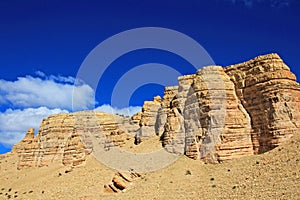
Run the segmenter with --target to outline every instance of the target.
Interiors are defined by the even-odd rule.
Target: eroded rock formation
[[[242,156],[260,153],[273,149],[296,132],[300,130],[300,122],[299,118],[300,112],[300,87],[296,80],[295,76],[277,54],[270,54],[268,55],[260,56],[244,63],[233,65],[224,68],[217,66],[211,66],[202,68],[195,74],[182,76],[178,78],[179,87],[166,87],[164,95],[161,105],[161,111],[156,121],[157,127],[156,134],[163,132],[161,138],[163,145],[167,151],[174,153],[183,153],[191,158],[207,160],[211,162],[227,160]],[[161,128],[164,122],[163,131]]]
[[[296,80],[295,74],[291,73],[289,68],[277,54],[271,54],[269,55],[256,57],[256,58],[247,62],[226,67],[224,71],[228,74],[235,85],[236,93],[242,103],[242,104],[249,114],[251,119],[251,126],[253,130],[252,140],[255,153],[261,153],[269,150],[277,146],[283,141],[291,137],[294,133],[300,129],[300,88]]]
[[[92,138],[97,138],[98,144],[102,145],[108,152],[113,145],[121,147],[131,138],[135,137],[135,143],[138,144],[155,135],[159,135],[163,146],[169,153],[184,154],[190,158],[204,160],[210,162],[220,162],[238,157],[260,153],[273,149],[282,142],[290,138],[296,131],[300,131],[300,88],[295,76],[277,54],[262,55],[244,63],[233,65],[223,68],[219,66],[209,66],[198,70],[196,74],[182,76],[178,78],[178,86],[166,87],[163,98],[155,97],[153,101],[146,101],[141,111],[130,118],[98,112],[88,111],[75,113],[52,115],[43,121],[35,138],[33,129],[29,129],[24,139],[15,145],[12,152],[20,156],[19,168],[30,166],[44,166],[56,160],[61,161],[63,165],[77,166],[85,163],[86,156],[93,151]]]
[[[105,192],[110,193],[114,193],[123,192],[133,187],[134,181],[136,181],[144,177],[140,174],[132,171],[130,172],[117,172],[110,183],[104,185],[104,188]]]
[[[34,138],[34,130],[30,127],[24,139],[15,145],[12,152],[18,154],[20,159],[18,165],[19,168],[35,166],[44,166],[49,164],[54,161],[58,161],[65,165],[73,166],[77,166],[85,163],[87,155],[91,153],[93,145],[90,136],[91,133],[108,151],[113,145],[122,146],[129,137],[133,137],[139,128],[138,126],[130,122],[130,118],[101,112],[87,111],[82,112],[52,115],[42,121],[37,136]]]
[[[153,101],[145,101],[143,107],[142,106],[142,111],[140,115],[140,120],[139,122],[140,128],[138,132],[135,136],[135,143],[138,144],[143,140],[153,136],[155,135],[155,126],[159,113],[160,108],[161,110],[161,97],[157,96],[155,97],[154,97]],[[132,118],[135,119],[135,116]],[[138,116],[139,114],[135,115]]]

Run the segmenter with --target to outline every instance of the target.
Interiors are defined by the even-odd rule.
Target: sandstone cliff
[[[288,139],[296,132],[300,130],[300,88],[296,80],[295,74],[291,73],[289,68],[276,53],[264,56],[260,56],[247,62],[226,67],[225,71],[230,77],[235,86],[236,93],[242,104],[249,114],[251,118],[251,126],[253,130],[251,135],[255,153],[261,153],[269,150],[275,147],[284,140]]]
[[[138,125],[131,123],[129,118],[111,114],[93,111],[85,111],[75,113],[52,115],[42,121],[37,136],[34,138],[34,130],[30,127],[24,139],[18,143],[13,147],[12,152],[19,154],[19,168],[35,166],[44,166],[49,164],[54,161],[60,161],[62,164],[72,166],[77,166],[85,163],[87,155],[91,153],[93,149],[89,136],[90,133],[98,139],[106,150],[109,150],[113,145],[120,146],[124,145],[126,140],[134,135],[139,129]]]
[[[285,140],[289,139],[295,132],[300,131],[300,87],[296,80],[295,76],[288,67],[276,53],[257,57],[249,61],[239,64],[228,66],[223,68],[218,66],[211,66],[202,68],[195,74],[182,76],[178,78],[179,87],[166,87],[157,119],[156,120],[156,134],[161,135],[162,143],[166,150],[173,153],[183,153],[191,158],[207,160],[211,162],[220,162],[242,156],[260,153],[273,149]]]
[[[155,97],[153,101],[146,101],[143,106],[142,111],[130,118],[104,113],[89,111],[66,114],[53,115],[43,120],[36,137],[34,137],[34,130],[29,129],[24,139],[15,145],[12,152],[20,155],[19,168],[30,166],[44,166],[56,160],[60,161],[65,165],[75,166],[85,163],[86,156],[93,151],[93,147],[90,136],[96,137],[107,151],[114,145],[121,147],[131,138],[135,137],[135,143],[139,144],[153,136],[158,135],[166,151],[177,154],[184,154],[190,158],[203,160],[209,162],[219,162],[243,156],[261,153],[272,149],[291,137],[295,132],[300,131],[300,88],[295,76],[277,54],[262,55],[244,63],[224,67],[216,66],[209,66],[198,70],[196,74],[182,76],[178,78],[178,86],[166,87],[163,98]]]

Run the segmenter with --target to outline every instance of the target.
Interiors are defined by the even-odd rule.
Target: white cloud
[[[11,146],[21,140],[25,135],[28,128],[33,128],[37,131],[43,118],[45,118],[52,114],[65,113],[69,112],[67,110],[57,109],[51,109],[44,107],[40,107],[38,108],[29,108],[21,110],[22,109],[11,110],[13,109],[8,109],[4,112],[0,114],[0,143]]]
[[[75,80],[76,80],[75,78],[70,76],[66,77],[59,75],[58,76],[50,75],[49,78],[49,80],[52,80],[58,82],[65,83],[69,83],[74,84]]]
[[[126,116],[131,116],[141,111],[141,107],[137,106],[130,106],[126,108],[121,108],[121,109],[110,106],[111,105],[104,104],[104,105],[97,107],[95,110],[108,113],[114,114],[118,114]]]
[[[46,75],[44,72],[40,71],[36,71],[35,74],[38,76],[43,78],[47,76]]]
[[[55,76],[56,75],[52,75],[48,76],[42,71],[39,70],[34,73],[39,77],[50,80],[57,82],[64,83],[69,83],[74,84],[74,83],[76,79],[74,77],[70,76],[67,77],[59,75]]]
[[[52,75],[47,78],[43,72],[39,71],[35,73],[42,77],[43,75],[43,79],[38,77],[27,76],[23,77],[18,77],[16,81],[9,81],[0,79],[0,102],[9,106],[17,108],[25,108],[45,106],[49,108],[59,108],[63,109],[72,110],[72,104],[74,103],[74,110],[81,110],[88,109],[94,106],[94,90],[89,86],[85,84],[80,84],[74,88],[75,78],[71,77],[57,76]],[[74,89],[76,89],[76,95],[77,97],[75,102],[72,102]]]

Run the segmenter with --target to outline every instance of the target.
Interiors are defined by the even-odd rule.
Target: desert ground
[[[142,177],[132,182],[132,187],[123,192],[117,193],[109,193],[105,191],[104,185],[110,182],[116,173],[116,170],[108,168],[90,155],[85,166],[77,167],[70,171],[69,168],[59,163],[54,163],[48,166],[37,168],[30,168],[19,170],[17,168],[18,157],[10,153],[1,155],[0,166],[0,199],[84,199],[88,200],[93,199],[300,199],[300,133],[297,133],[289,140],[272,150],[263,154],[245,157],[218,164],[208,164],[182,156],[172,164],[162,169],[142,175]],[[137,146],[127,146],[126,148],[139,152],[143,151],[147,152],[157,148],[158,143],[155,137],[153,141],[149,140]]]

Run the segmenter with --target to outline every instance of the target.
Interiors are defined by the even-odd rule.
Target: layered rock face
[[[209,162],[220,162],[248,155],[258,154],[272,149],[291,137],[295,132],[300,131],[300,88],[295,76],[277,54],[262,55],[244,63],[233,65],[223,68],[219,66],[209,66],[198,70],[196,74],[182,76],[178,78],[178,86],[166,87],[163,98],[156,97],[151,101],[146,101],[143,106],[142,111],[129,118],[105,113],[89,111],[75,113],[52,115],[43,121],[35,138],[33,129],[29,129],[24,139],[13,147],[13,151],[20,156],[19,168],[30,166],[43,166],[55,161],[61,161],[63,165],[77,166],[85,163],[86,158],[93,150],[93,138],[97,138],[97,145],[102,145],[107,152],[115,145],[121,147],[131,138],[135,137],[135,143],[138,144],[155,135],[159,136],[165,151],[176,154],[184,154],[193,159],[199,159]]]
[[[138,144],[143,140],[155,135],[155,125],[157,118],[159,114],[159,110],[161,109],[161,99],[158,95],[157,97],[154,97],[153,101],[145,101],[143,106],[142,108],[142,112],[134,116],[133,119],[140,115],[140,119],[139,122],[140,127],[137,134],[135,136],[135,143]]]
[[[171,106],[168,113],[165,129],[162,139],[164,145],[168,151],[175,153],[184,153],[189,157],[196,159],[204,159],[212,162],[217,161],[221,161],[230,159],[244,155],[249,155],[253,154],[251,138],[251,129],[250,118],[248,114],[240,103],[235,93],[234,85],[221,67],[215,66],[210,66],[200,70],[194,75],[179,77],[179,86],[178,93],[171,102]]]
[[[251,117],[251,126],[253,130],[252,140],[255,153],[262,153],[274,148],[283,141],[289,138],[300,129],[300,88],[296,80],[295,74],[291,73],[289,68],[276,53],[264,56],[260,56],[247,62],[226,67],[224,71],[228,74],[235,85],[236,92],[243,105]]]
[[[184,154],[193,159],[201,159],[213,162],[220,162],[242,156],[260,153],[273,149],[300,129],[299,122],[300,108],[300,87],[296,80],[295,76],[277,54],[268,54],[270,55],[260,56],[244,63],[229,66],[224,68],[217,66],[209,66],[199,70],[196,74],[183,76],[178,78],[179,87],[167,87],[164,94],[156,123],[157,127],[156,134],[163,132],[161,137],[162,143],[166,150],[173,153]]]
[[[204,159],[210,161],[222,161],[245,155],[249,155],[253,154],[251,139],[251,131],[250,118],[248,114],[240,103],[235,93],[234,85],[229,78],[224,72],[223,68],[216,66],[211,66],[199,70],[196,75],[192,86],[190,90],[191,94],[187,98],[185,105],[185,127],[187,127],[186,134],[186,155],[195,159],[198,158]],[[197,118],[199,119],[197,124],[195,124]]]
[[[124,144],[128,137],[133,137],[139,128],[137,125],[131,123],[129,118],[119,116],[105,113],[89,111],[82,112],[65,114],[52,115],[42,121],[37,136],[34,137],[34,129],[29,129],[24,139],[15,145],[12,152],[19,154],[19,168],[35,166],[44,166],[49,164],[54,161],[60,161],[62,164],[72,166],[77,166],[85,163],[86,156],[91,153],[93,146],[90,138],[90,134],[97,138],[106,150],[115,145],[120,147]]]

